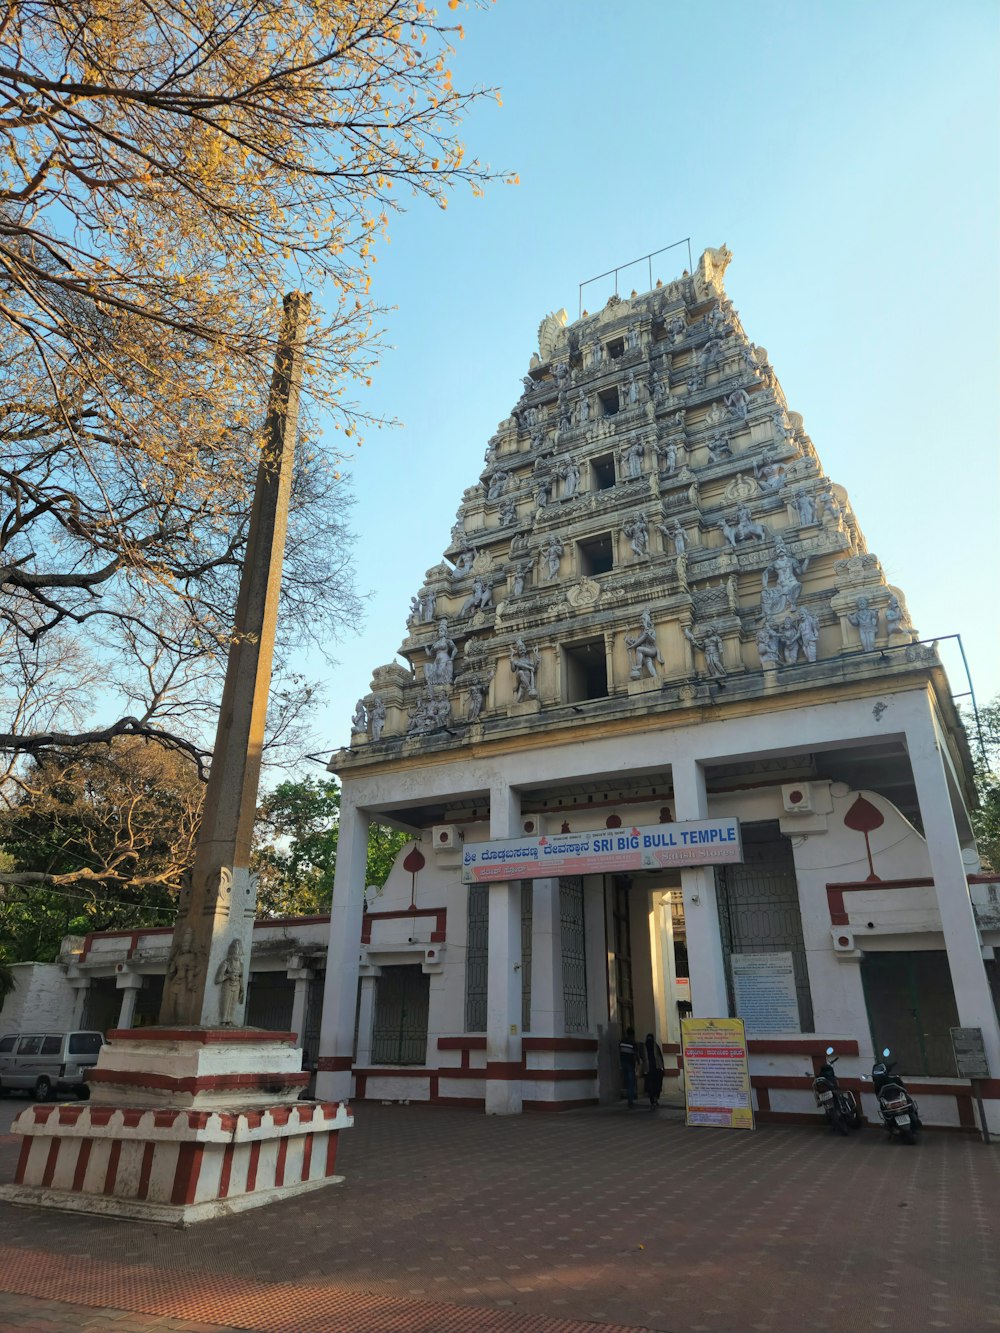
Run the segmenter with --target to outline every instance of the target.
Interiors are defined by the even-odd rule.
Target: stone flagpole
[[[190,880],[181,893],[159,1019],[161,1025],[204,1026],[243,1025],[247,972],[256,896],[249,872],[250,845],[256,806],[297,429],[305,330],[311,305],[308,294],[294,292],[286,296],[279,345],[274,364],[264,442],[258,472],[212,764]]]

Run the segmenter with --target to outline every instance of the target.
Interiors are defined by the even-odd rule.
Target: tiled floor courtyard
[[[917,1148],[887,1141],[873,1128],[845,1140],[813,1127],[764,1127],[754,1133],[686,1128],[675,1113],[611,1109],[499,1119],[466,1110],[360,1104],[354,1129],[341,1138],[343,1185],[187,1231],[0,1205],[0,1330],[113,1330],[118,1333],[245,1329],[273,1333],[607,1333],[610,1327],[693,1333],[822,1330],[838,1333],[932,1330],[978,1333],[1000,1328],[1000,1149],[957,1134],[927,1133]],[[12,1180],[17,1142],[0,1136],[0,1180]],[[0,1135],[24,1102],[0,1106]]]

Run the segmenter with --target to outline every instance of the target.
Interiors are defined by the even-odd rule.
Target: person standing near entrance
[[[645,1039],[645,1060],[644,1089],[650,1103],[650,1109],[654,1110],[658,1106],[661,1093],[664,1075],[664,1063],[662,1051],[657,1043],[653,1034],[649,1032]]]
[[[637,1081],[636,1074],[639,1057],[639,1050],[636,1044],[634,1028],[629,1027],[619,1045],[619,1052],[622,1077],[629,1110],[634,1106],[637,1092]]]

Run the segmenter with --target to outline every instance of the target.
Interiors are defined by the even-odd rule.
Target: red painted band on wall
[[[351,1072],[353,1064],[353,1056],[320,1056],[317,1061],[317,1071],[322,1072]]]
[[[104,1183],[103,1192],[106,1196],[113,1194],[116,1181],[118,1168],[122,1145],[122,1141],[117,1139],[112,1142]]]
[[[171,1204],[192,1204],[195,1198],[202,1164],[204,1149],[202,1144],[180,1144],[171,1197]]]
[[[138,1187],[137,1198],[143,1200],[147,1199],[156,1144],[152,1142],[147,1142],[144,1147]]]
[[[195,1094],[202,1091],[235,1090],[254,1090],[267,1091],[276,1087],[288,1088],[303,1087],[309,1082],[309,1074],[305,1072],[250,1073],[177,1077],[145,1071],[121,1071],[93,1069],[88,1075],[88,1083],[99,1083],[117,1086],[136,1086],[161,1089],[176,1093]],[[146,1113],[144,1107],[136,1116]],[[133,1123],[138,1124],[138,1118]]]
[[[86,1139],[81,1142],[71,1187],[74,1192],[79,1192],[83,1190],[84,1182],[94,1140]]]
[[[362,921],[361,944],[371,944],[372,923],[377,920],[393,920],[423,918],[434,918],[435,926],[432,935],[432,942],[445,942],[446,936],[447,908],[422,908],[410,907],[405,909],[365,913]]]
[[[256,1045],[297,1045],[297,1034],[293,1032],[232,1028],[170,1028],[147,1027],[143,1028],[115,1029],[108,1032],[108,1040],[118,1043],[136,1042],[140,1043],[166,1041],[203,1045],[227,1044]]]

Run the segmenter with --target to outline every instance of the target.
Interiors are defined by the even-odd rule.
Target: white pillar
[[[84,1010],[91,981],[89,976],[68,977],[69,984],[74,991],[72,1026],[78,1029],[82,1027]]]
[[[286,976],[294,982],[293,1001],[290,1027],[296,1036],[300,1048],[304,1046],[304,1030],[309,987],[313,974],[311,970],[296,966],[287,968]],[[318,1052],[310,1050],[308,1054],[311,1060],[316,1060]]]
[[[372,1047],[374,1016],[376,974],[361,977],[357,1040],[357,1063],[360,1068],[370,1066],[372,1062]]]
[[[342,792],[334,889],[332,901],[316,1095],[321,1100],[342,1101],[349,1099],[351,1088],[355,1019],[357,1002],[358,972],[366,874],[368,817],[352,803],[346,787]]]
[[[729,1009],[713,868],[708,866],[682,868],[681,873],[690,975],[692,1014],[699,1017],[727,1017]],[[702,820],[709,816],[703,767],[694,760],[680,759],[672,763],[675,815],[678,821]]]
[[[946,947],[960,1025],[981,1028],[992,1077],[1000,1077],[1000,1026],[985,972],[979,931],[968,889],[967,876],[952,810],[951,797],[936,727],[928,698],[923,715],[907,725],[905,733],[932,872],[937,904]]]
[[[489,885],[486,1114],[519,1114],[522,1109],[521,1057],[521,895],[519,882],[504,882]],[[515,838],[520,831],[520,802],[517,793],[500,781],[491,788],[490,811],[490,839]]]
[[[133,1025],[134,1013],[138,991],[142,985],[142,976],[134,973],[124,972],[118,974],[116,982],[117,988],[122,992],[120,1009],[116,1027],[120,1029],[130,1029]]]
[[[560,898],[560,886],[557,877],[533,880],[531,975],[531,1036],[563,1036],[565,1031]]]
[[[669,891],[657,890],[652,893],[653,903],[650,922],[651,949],[654,962],[654,983],[657,1001],[657,1039],[661,1043],[679,1043],[678,1012],[676,1006],[676,971],[674,953],[673,922]]]

